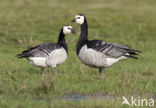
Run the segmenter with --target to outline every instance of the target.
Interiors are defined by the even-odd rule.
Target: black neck
[[[88,42],[88,26],[86,18],[85,17],[84,23],[80,26],[81,30],[81,33],[79,39],[77,43],[77,50],[76,48],[77,52],[77,56],[82,46]]]
[[[85,17],[84,23],[80,26],[81,30],[81,35],[79,36],[85,38],[83,39],[88,39],[88,26],[86,18]]]
[[[68,54],[68,49],[65,39],[65,34],[63,32],[63,28],[62,28],[59,35],[58,42],[57,43],[61,45],[62,47],[63,45],[63,47],[67,52]]]

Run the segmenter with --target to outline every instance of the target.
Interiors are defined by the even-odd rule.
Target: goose
[[[57,43],[46,43],[42,44],[32,47],[31,47],[26,50],[25,50],[21,53],[17,55],[15,55],[19,58],[25,58],[33,65],[41,68],[41,72],[44,73],[44,68],[47,67],[51,67],[55,70],[53,71],[56,72],[56,66],[61,64],[64,63],[67,58],[68,53],[68,49],[65,39],[65,35],[72,33],[76,33],[75,32],[72,27],[73,26],[66,25],[68,26],[63,26],[61,30],[60,31],[60,32]]]
[[[118,62],[121,60],[128,58],[132,58],[136,59],[138,58],[134,55],[138,55],[136,54],[141,52],[138,50],[131,49],[125,46],[120,45],[107,42],[100,40],[88,40],[88,26],[86,17],[82,14],[79,14],[75,16],[75,18],[71,21],[80,25],[81,32],[80,35],[79,39],[77,43],[76,48],[77,55],[81,62],[85,63],[84,64],[94,68],[98,68],[99,69],[99,73],[104,74],[104,68],[109,67]]]

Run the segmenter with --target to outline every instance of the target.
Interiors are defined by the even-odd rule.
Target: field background
[[[52,107],[75,108],[79,107],[84,108],[91,108],[93,107],[100,108],[104,107],[111,108],[129,107],[127,105],[121,106],[122,98],[123,95],[127,97],[136,96],[152,98],[156,98],[156,0],[0,0],[0,108],[41,108]],[[139,57],[139,60],[134,60],[130,59],[122,61],[109,68],[105,69],[105,76],[99,74],[97,69],[89,68],[80,62],[76,55],[75,48],[80,32],[79,25],[71,23],[71,21],[77,13],[81,13],[85,14],[88,20],[89,30],[89,39],[97,39],[125,45],[131,48],[137,49],[142,51]],[[41,75],[39,68],[34,67],[24,59],[18,59],[14,56],[28,47],[43,43],[56,42],[60,30],[62,26],[67,24],[72,26],[76,29],[77,33],[76,35],[70,35],[66,37],[69,49],[69,54],[68,58],[64,64],[57,67],[57,73],[55,74],[52,72]]]

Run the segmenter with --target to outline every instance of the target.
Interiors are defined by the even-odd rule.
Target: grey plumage
[[[129,48],[121,45],[109,43],[110,42],[106,42],[99,40],[88,40],[88,26],[86,17],[82,14],[79,14],[75,16],[75,18],[71,21],[80,25],[81,31],[81,33],[78,41],[76,47],[77,54],[80,60],[85,64],[92,67],[99,68],[99,72],[102,73],[104,68],[107,67],[111,66],[119,61],[127,58],[128,57],[136,59],[138,58],[134,55],[138,55],[136,54],[141,52],[140,51],[132,49]]]
[[[58,49],[62,47],[62,46],[56,43],[47,43],[45,44],[41,44],[34,47],[31,47],[26,50],[25,50],[20,54],[17,55],[18,58],[22,58],[33,57],[46,57],[50,54],[49,53],[56,49]]]
[[[109,43],[110,42],[106,42],[99,40],[93,40],[87,43],[88,48],[91,48],[97,51],[104,53],[104,54],[109,56],[112,57],[117,58],[123,56],[129,57],[137,59],[138,58],[133,55],[137,55],[137,52],[141,53],[140,52],[140,51],[132,49],[129,48],[121,45]]]
[[[50,43],[42,44],[32,47],[30,47],[26,50],[25,50],[21,53],[17,55],[16,56],[16,57],[21,58],[27,58],[28,61],[33,65],[41,68],[41,71],[44,72],[44,68],[49,67],[51,67],[55,69],[56,71],[56,67],[59,65],[64,63],[67,58],[68,54],[68,47],[65,40],[65,35],[67,34],[74,33],[74,31],[71,26],[70,26],[66,25],[68,26],[63,26],[60,31],[60,32],[57,43]]]

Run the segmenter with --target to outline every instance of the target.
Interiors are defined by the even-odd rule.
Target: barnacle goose
[[[132,58],[136,59],[138,58],[134,56],[141,51],[130,49],[127,47],[121,45],[115,44],[114,44],[107,42],[99,40],[88,40],[88,27],[87,20],[85,16],[81,14],[79,14],[74,17],[76,18],[71,21],[74,22],[80,25],[81,31],[81,33],[76,47],[77,55],[82,62],[86,65],[90,66],[91,67],[99,68],[99,73],[104,73],[103,71],[105,67],[108,67],[121,60],[127,58]]]
[[[46,67],[50,67],[54,68],[55,73],[56,71],[56,66],[63,63],[67,58],[68,52],[68,48],[65,40],[65,36],[66,34],[75,33],[75,32],[71,26],[63,26],[63,27],[60,32],[57,43],[48,43],[42,44],[32,47],[28,48],[28,49],[23,51],[22,53],[17,55],[18,58],[24,58],[28,59],[29,62],[35,66],[40,67],[41,67],[42,74],[44,72],[44,68]]]

